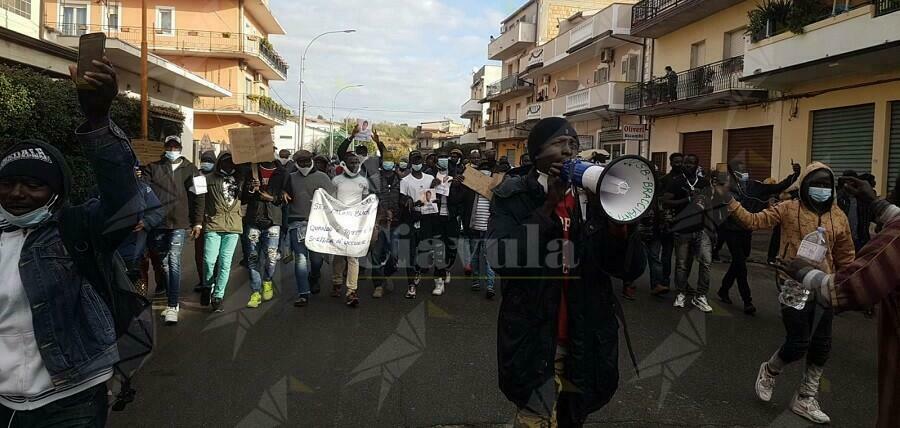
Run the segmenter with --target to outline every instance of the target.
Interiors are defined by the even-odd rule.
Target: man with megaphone
[[[509,177],[493,191],[492,215],[488,229],[488,255],[491,265],[503,279],[503,296],[498,323],[498,367],[501,391],[518,407],[515,426],[581,426],[589,414],[603,407],[612,397],[618,386],[618,329],[622,311],[611,288],[610,275],[631,281],[643,273],[645,262],[639,239],[626,224],[635,222],[652,204],[655,188],[652,168],[647,161],[637,157],[624,157],[604,166],[572,161],[578,143],[576,130],[563,118],[547,118],[537,123],[530,133],[527,145],[534,167],[527,175]]]

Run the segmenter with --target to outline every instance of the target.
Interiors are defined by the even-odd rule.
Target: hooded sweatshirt
[[[226,152],[222,152],[217,159],[214,172],[207,175],[207,194],[195,197],[195,210],[202,219],[204,231],[230,233],[243,233],[241,210],[241,202],[240,198],[244,182],[242,174],[237,173],[242,169],[235,166],[235,171],[231,176],[224,174],[221,170],[221,162],[223,157],[230,154]]]
[[[783,263],[789,263],[796,255],[800,244],[804,237],[821,226],[825,228],[825,239],[828,252],[821,268],[827,273],[832,273],[851,264],[855,257],[854,245],[847,217],[834,201],[834,196],[821,212],[817,212],[808,195],[809,181],[810,174],[818,170],[825,170],[832,176],[832,187],[834,187],[834,178],[832,170],[825,164],[818,162],[813,162],[804,169],[797,180],[787,191],[799,190],[799,199],[782,202],[757,213],[750,213],[736,200],[732,200],[727,208],[737,223],[750,230],[772,229],[776,226],[781,225],[781,239],[778,257]]]
[[[301,221],[308,220],[311,209],[313,195],[317,189],[323,189],[330,194],[334,194],[334,186],[328,175],[313,168],[309,174],[305,176],[299,171],[292,173],[289,178],[286,191],[291,197],[289,208],[289,221]]]

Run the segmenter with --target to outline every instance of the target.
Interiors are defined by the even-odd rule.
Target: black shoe
[[[346,306],[353,308],[357,307],[359,304],[359,300],[358,296],[356,292],[350,292],[346,297],[346,298],[345,302]]]
[[[723,303],[731,305],[733,302],[730,298],[727,292],[724,292],[724,289],[720,289],[717,293],[718,296]]]
[[[209,306],[211,301],[211,294],[212,288],[210,287],[201,287],[200,292],[201,293],[200,302],[202,306]]]
[[[493,299],[495,295],[495,291],[493,289],[489,289],[488,291],[487,289],[486,297],[488,300],[492,300]]]
[[[757,310],[755,306],[751,303],[748,303],[744,305],[744,313],[747,315],[753,315],[755,314]]]
[[[476,281],[474,282],[473,282],[470,288],[472,292],[479,292],[481,289],[480,283]]]
[[[308,302],[308,298],[305,296],[299,296],[294,302],[294,306],[297,307],[302,307],[307,306]]]
[[[224,312],[223,299],[219,298],[212,298],[211,301],[212,309],[214,313],[220,313]]]

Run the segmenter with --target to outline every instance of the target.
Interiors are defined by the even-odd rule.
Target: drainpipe
[[[647,153],[652,157],[651,143],[652,139],[652,127],[649,118],[642,116],[642,123],[646,124],[648,132]],[[646,60],[647,39],[645,37],[643,46],[644,56],[643,54],[644,61],[642,61],[642,67],[641,80],[642,88],[645,83],[647,70],[644,67]],[[652,75],[653,69],[653,62],[655,54],[655,39],[650,39],[650,72]]]
[[[237,29],[236,34],[239,39],[239,48],[241,52],[245,52],[244,47],[245,42],[243,30],[244,26],[244,0],[239,0],[238,4],[239,8],[238,25]]]

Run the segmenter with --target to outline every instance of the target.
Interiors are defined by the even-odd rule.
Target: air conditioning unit
[[[614,52],[614,50],[610,48],[605,48],[601,50],[600,55],[600,61],[604,63],[609,63],[613,62]]]

